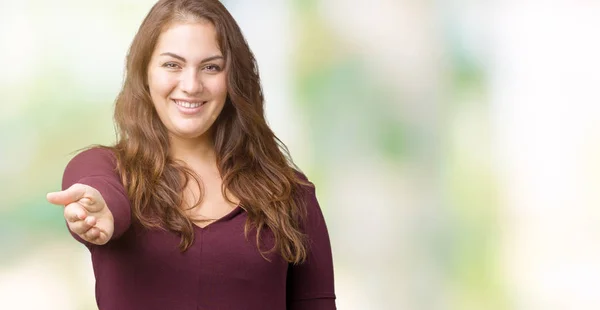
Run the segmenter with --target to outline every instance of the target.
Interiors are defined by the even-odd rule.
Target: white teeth
[[[183,101],[175,101],[176,104],[183,107],[188,108],[195,108],[199,107],[202,103],[198,102],[199,103],[191,103]]]

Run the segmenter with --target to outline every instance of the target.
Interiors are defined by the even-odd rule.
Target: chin
[[[175,131],[175,135],[181,138],[186,139],[196,139],[201,137],[205,135],[207,131],[205,130],[183,130],[179,129]]]

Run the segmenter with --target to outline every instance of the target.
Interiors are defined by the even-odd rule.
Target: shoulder
[[[293,168],[296,179],[296,188],[297,194],[305,203],[307,208],[310,208],[314,203],[316,199],[316,191],[314,183],[310,181],[306,175],[302,172]]]
[[[304,173],[296,169],[293,169],[294,173],[296,177],[297,185],[304,190],[310,190],[314,191],[315,186],[314,185],[308,178]]]
[[[108,147],[95,146],[82,151],[74,156],[69,162],[65,170],[76,173],[83,171],[88,175],[111,175],[116,173],[117,164],[114,152]]]
[[[310,181],[308,177],[303,173],[297,170],[294,170],[295,174],[297,178],[297,183],[298,197],[303,201],[303,205],[305,209],[308,222],[315,217],[322,217],[322,211],[319,204],[316,193],[316,188],[314,183]]]

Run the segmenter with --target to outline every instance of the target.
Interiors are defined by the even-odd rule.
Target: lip
[[[204,107],[208,101],[200,100],[195,100],[191,101],[189,100],[175,99],[171,99],[171,101],[177,108],[180,113],[186,115],[193,115],[197,114],[202,111]],[[179,105],[174,101],[180,101],[188,102],[190,103],[199,102],[203,103],[198,107],[194,108],[187,108]]]
[[[191,99],[175,98],[171,98],[172,100],[177,101],[182,101],[190,103],[199,102],[204,102],[207,100],[197,99]]]

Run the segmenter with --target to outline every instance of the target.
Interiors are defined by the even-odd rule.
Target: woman
[[[119,138],[114,146],[96,146],[80,153],[67,164],[63,178],[62,191],[48,194],[50,203],[65,206],[64,214],[70,233],[90,249],[96,281],[96,300],[101,310],[123,309],[335,309],[331,249],[326,226],[311,183],[291,165],[281,144],[265,122],[263,100],[256,62],[237,24],[218,0],[161,0],[151,9],[134,39],[127,58],[127,73],[123,88],[116,101],[115,117]]]

